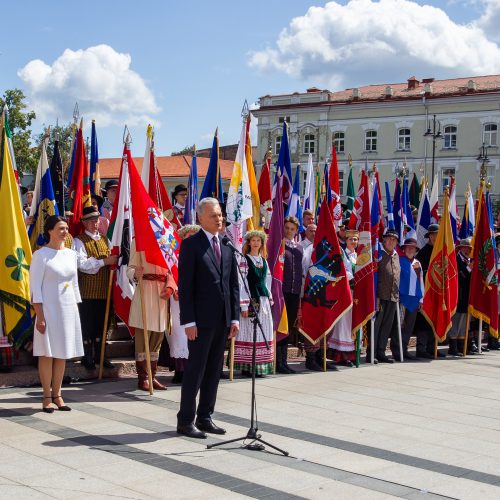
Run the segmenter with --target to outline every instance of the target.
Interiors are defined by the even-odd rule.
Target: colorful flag
[[[153,127],[148,124],[147,133],[147,137],[146,148],[142,167],[141,176],[142,181],[150,197],[167,219],[170,222],[178,229],[181,225],[173,210],[172,204],[158,170],[154,150],[154,142]]]
[[[186,201],[183,222],[184,225],[191,224],[196,224],[197,220],[196,212],[198,203],[198,179],[197,162],[196,150],[193,151],[191,167],[188,182],[188,193]]]
[[[354,279],[352,322],[352,331],[356,332],[366,324],[375,313],[375,297],[373,255],[371,223],[371,213],[370,208],[368,176],[365,171],[362,171],[361,181],[351,217],[349,221],[349,228],[359,230],[359,241],[357,249],[357,259],[355,268]],[[375,200],[378,208],[378,194],[374,190]],[[373,208],[375,203],[372,203]]]
[[[410,237],[416,239],[416,235],[415,224],[411,207],[409,202],[408,179],[405,177],[403,180],[402,205],[401,212],[402,210],[402,221],[404,225],[403,229],[406,229],[404,236],[405,238]]]
[[[393,200],[393,212],[394,226],[399,236],[399,242],[404,241],[404,212],[402,209],[402,192],[400,180],[396,178],[396,182]]]
[[[261,229],[260,212],[260,204],[258,188],[252,154],[252,148],[250,138],[250,125],[251,115],[249,112],[246,122],[246,137],[245,150],[246,164],[248,172],[248,180],[251,199],[252,211],[253,215],[247,222],[247,229]]]
[[[91,205],[88,166],[85,153],[85,148],[82,130],[82,126],[79,127],[77,134],[74,164],[74,168],[69,191],[68,210],[71,214],[68,219],[69,229],[72,236],[77,236],[82,230],[81,218],[83,213],[83,208]]]
[[[286,311],[282,286],[283,282],[284,260],[285,245],[284,238],[284,214],[283,209],[282,186],[283,180],[281,176],[278,176],[276,184],[276,195],[273,201],[273,210],[267,243],[268,263],[272,278],[271,293],[273,300],[272,310],[273,316],[273,327],[276,332],[285,335],[288,333],[288,327]]]
[[[224,203],[224,198],[222,178],[220,167],[219,145],[218,134],[218,128],[217,128],[214,135],[209,164],[202,191],[200,196],[200,200],[207,197],[217,198],[220,203]]]
[[[5,215],[2,218],[2,236],[0,240],[0,293],[0,310],[3,334],[17,347],[22,347],[32,333],[32,317],[30,301],[29,270],[32,253],[25,225],[19,193],[19,186],[15,177],[14,164],[7,133],[10,129],[7,115],[4,108],[0,122],[0,212]]]
[[[260,205],[260,215],[264,222],[263,230],[267,233],[269,232],[270,224],[273,211],[272,198],[272,191],[270,175],[270,168],[271,156],[268,155],[261,171],[258,186]]]
[[[42,143],[40,159],[37,168],[33,198],[29,215],[33,218],[33,222],[28,229],[28,234],[32,251],[33,252],[47,243],[43,235],[44,231],[45,222],[48,217],[54,215],[59,215],[58,208],[56,204],[53,190],[46,149],[48,144],[49,137],[47,134]]]
[[[54,193],[54,198],[60,215],[65,215],[64,181],[63,183],[63,167],[59,149],[59,140],[56,138],[54,145],[53,153],[49,169]]]
[[[465,195],[465,202],[464,213],[460,229],[459,238],[464,239],[473,236],[475,227],[475,221],[474,202],[471,190],[469,185],[468,190]]]
[[[377,290],[378,274],[378,265],[381,259],[382,253],[380,238],[380,225],[383,219],[381,211],[381,206],[379,197],[380,191],[380,187],[377,182],[377,178],[375,175],[375,182],[373,192],[373,196],[371,208],[371,215],[370,219],[371,225],[371,239],[372,249],[373,271],[374,290]]]
[[[375,175],[377,192],[378,196],[379,206],[379,229],[378,234],[381,239],[385,230],[385,226],[383,214],[383,199],[381,191],[381,185],[379,177],[379,172],[375,166],[374,171]]]
[[[390,229],[394,230],[395,229],[394,218],[393,210],[393,206],[390,194],[389,184],[386,180],[385,185],[386,196],[387,220],[387,228]]]
[[[340,181],[337,157],[337,153],[336,148],[334,143],[332,146],[332,155],[331,162],[329,170],[329,187],[331,191],[331,203],[332,213],[334,221],[335,226],[338,230],[342,222],[342,211],[340,187]]]
[[[322,186],[321,177],[321,171],[318,165],[318,170],[316,171],[315,182],[315,197],[316,215],[319,216],[321,201],[321,190]]]
[[[352,172],[352,167],[349,168],[349,173],[347,186],[346,199],[346,205],[347,207],[345,213],[345,218],[350,219],[354,206],[355,198],[356,196]]]
[[[410,260],[404,255],[400,257],[400,283],[399,292],[400,302],[408,311],[412,312],[416,310],[423,296],[424,285],[423,278],[423,273],[421,269],[419,278]]]
[[[439,178],[437,173],[434,178],[431,192],[429,202],[430,202],[431,218],[431,223],[439,223],[439,216],[438,212],[439,208]]]
[[[490,221],[490,217],[487,203],[484,191],[484,183],[482,180],[478,200],[477,224],[473,240],[472,270],[470,286],[469,305],[468,311],[471,315],[488,323],[490,332],[494,337],[498,338],[498,279],[495,254],[495,248]]]
[[[409,203],[414,207],[418,209],[419,208],[420,200],[420,192],[421,190],[419,182],[416,173],[414,172],[412,181],[410,186],[409,193]]]
[[[101,185],[99,163],[98,145],[96,129],[95,124],[95,120],[92,120],[91,135],[90,165],[90,170],[89,175],[90,179],[90,190],[92,194],[101,195]]]
[[[458,211],[456,201],[456,185],[455,180],[452,176],[450,190],[450,203],[449,201],[450,219],[453,237],[454,242],[457,242],[457,225]]]
[[[299,233],[302,233],[304,230],[302,219],[302,207],[300,201],[300,165],[298,165],[296,169],[295,179],[293,185],[292,196],[287,208],[286,216],[292,216],[297,218],[299,222]]]
[[[314,214],[316,206],[316,202],[315,198],[316,196],[315,189],[315,173],[314,171],[312,154],[309,152],[306,176],[305,189],[303,206],[304,210],[311,210]]]
[[[304,286],[304,293],[301,304],[302,312],[302,323],[300,331],[308,340],[315,344],[332,329],[339,319],[352,308],[352,296],[336,232],[332,215],[328,203],[324,199],[321,207],[311,260]]]
[[[4,108],[3,110],[5,114],[4,126],[7,139],[7,143],[14,173],[16,183],[18,187],[19,195],[21,201],[21,193],[19,189],[21,184],[16,162],[12,138],[12,132],[10,128],[10,123],[8,106],[4,103]],[[22,207],[22,201],[21,204]]]
[[[425,233],[426,235],[428,228],[431,223],[431,212],[427,186],[425,184],[421,192],[421,198],[418,213],[416,226],[417,242],[419,248],[423,248],[426,243]]]
[[[438,342],[442,342],[446,337],[447,333],[451,327],[452,318],[456,310],[458,298],[458,278],[455,248],[451,228],[449,212],[449,196],[445,194],[444,212],[439,225],[439,229],[433,249],[427,274],[425,280],[425,288],[423,306],[421,311],[431,327]]]
[[[282,135],[279,154],[277,162],[277,169],[283,180],[283,202],[288,206],[292,193],[292,183],[291,160],[288,133],[288,126],[285,120],[283,123]],[[275,195],[273,191],[273,200]]]

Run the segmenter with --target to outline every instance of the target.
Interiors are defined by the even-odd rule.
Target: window
[[[498,125],[496,124],[485,124],[484,126],[483,139],[483,143],[487,146],[493,147],[498,145]]]
[[[367,130],[365,134],[365,151],[376,151],[377,149],[377,131],[373,130]]]
[[[304,137],[304,154],[314,153],[315,151],[315,135],[313,134],[306,134]]]
[[[274,149],[274,153],[275,155],[279,155],[281,144],[282,136],[277,136],[275,139]]]
[[[442,171],[442,188],[443,194],[446,187],[450,187],[452,179],[453,178],[455,177],[455,168],[444,168]]]
[[[343,132],[335,132],[333,135],[333,145],[335,145],[338,154],[339,153],[343,153],[345,150],[345,133]]]
[[[449,125],[444,127],[443,138],[443,148],[446,149],[455,149],[457,144],[457,127],[452,125]]]
[[[411,130],[408,128],[403,128],[398,130],[398,150],[403,151],[408,151],[410,150],[411,142]]]
[[[339,185],[340,191],[339,196],[342,196],[344,191],[344,171],[340,170],[339,170]]]
[[[278,122],[279,124],[283,124],[286,120],[287,123],[290,123],[290,116],[285,116],[283,117],[279,117]]]

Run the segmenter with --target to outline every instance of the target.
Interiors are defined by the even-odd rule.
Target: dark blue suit
[[[181,324],[197,323],[198,337],[193,341],[188,341],[189,356],[183,377],[180,410],[178,414],[178,423],[183,425],[193,423],[196,413],[199,419],[209,419],[214,410],[218,385],[223,364],[224,351],[231,321],[239,321],[239,289],[236,260],[231,250],[222,244],[220,238],[221,262],[219,266],[211,243],[201,229],[198,233],[182,242],[179,260],[179,276],[178,281]],[[196,412],[196,397],[200,391],[199,405]]]

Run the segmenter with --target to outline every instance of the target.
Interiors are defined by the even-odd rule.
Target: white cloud
[[[400,81],[414,74],[421,77],[442,77],[461,75],[490,74],[500,71],[500,47],[488,38],[484,31],[487,20],[481,25],[474,23],[467,25],[457,24],[441,9],[407,0],[352,0],[345,5],[330,1],[323,7],[311,7],[305,15],[293,19],[288,27],[280,33],[275,47],[270,47],[250,53],[249,65],[263,72],[279,71],[300,79],[335,89],[343,86]],[[484,0],[497,6],[500,0]]]
[[[141,125],[156,122],[151,117],[160,111],[153,94],[141,76],[130,68],[132,59],[129,54],[116,52],[112,47],[104,44],[74,51],[68,48],[50,65],[39,59],[32,60],[18,71],[18,75],[26,85],[29,100],[39,119],[53,121],[57,118],[70,120],[75,102],[78,102],[81,113],[88,122],[93,118],[100,127],[115,124]]]
[[[480,28],[486,33],[488,37],[496,42],[500,42],[500,0],[483,0],[485,10],[483,14],[475,24]]]

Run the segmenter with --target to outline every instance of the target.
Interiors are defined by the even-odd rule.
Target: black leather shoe
[[[222,371],[220,377],[220,379],[224,379],[225,380],[229,379],[229,373],[227,372]]]
[[[103,362],[103,367],[109,369],[113,369],[114,367],[114,365],[109,360],[105,358]]]
[[[187,437],[198,439],[206,439],[207,437],[206,433],[199,429],[198,429],[196,425],[192,424],[188,424],[184,425],[178,425],[177,428],[177,433],[183,435]]]
[[[417,358],[429,359],[433,359],[433,355],[430,354],[426,352],[418,352],[418,350],[416,354]]]
[[[407,352],[406,351],[403,355],[404,360],[408,361],[412,361],[416,360],[416,357],[414,355]]]
[[[195,426],[201,431],[203,431],[209,433],[222,435],[226,433],[226,430],[214,424],[214,422],[210,419],[206,419],[208,420],[197,420]]]
[[[370,357],[367,356],[366,359],[366,361],[364,361],[368,364],[371,364],[371,360]],[[378,364],[378,361],[375,357],[374,360],[373,364]]]
[[[394,363],[394,359],[389,358],[385,356],[383,357],[379,357],[377,358],[379,363],[386,363],[390,364]]]

